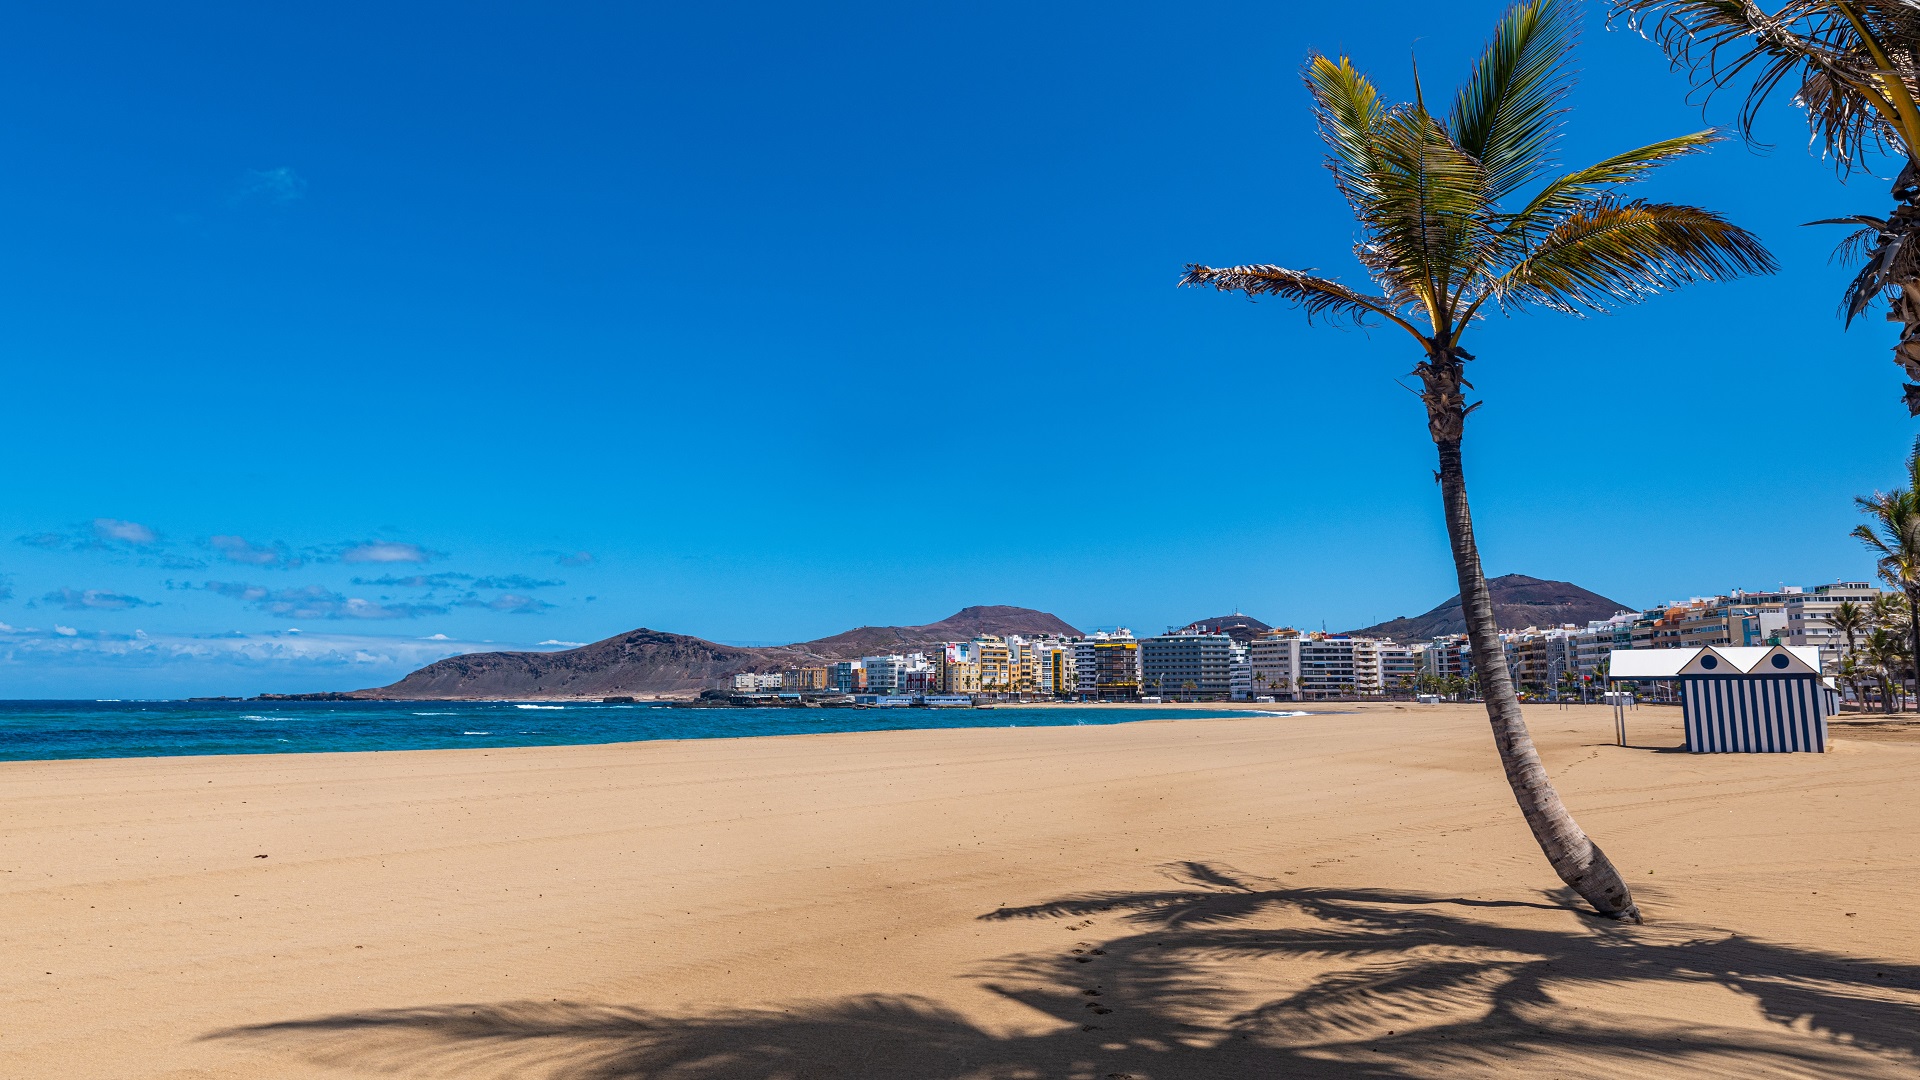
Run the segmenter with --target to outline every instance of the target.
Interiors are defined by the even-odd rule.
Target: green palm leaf
[[[1534,179],[1540,172],[1557,131],[1562,100],[1571,88],[1574,74],[1569,59],[1577,37],[1577,11],[1562,0],[1546,0],[1513,8],[1503,19],[1467,82],[1459,90],[1447,123],[1454,143],[1481,163],[1484,198],[1494,202]]]
[[[1714,212],[1688,206],[1604,198],[1565,218],[1522,260],[1501,277],[1496,292],[1508,306],[1536,304],[1567,312],[1604,310],[1694,281],[1773,272],[1777,264],[1758,240]]]

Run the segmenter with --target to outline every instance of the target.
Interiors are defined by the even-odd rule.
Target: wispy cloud
[[[46,594],[42,599],[45,603],[56,604],[68,610],[120,611],[157,604],[129,595],[93,589],[78,590],[70,588],[63,588]]]
[[[208,540],[207,544],[223,562],[273,569],[298,569],[304,565],[304,559],[283,542],[256,543],[236,535],[215,535]]]
[[[588,551],[582,550],[570,553],[548,553],[553,555],[557,565],[568,567],[581,567],[591,565],[596,562],[596,557]]]
[[[238,582],[220,582],[208,581],[200,588],[250,605],[269,614],[294,619],[364,620],[407,619],[447,613],[448,608],[439,604],[413,603],[396,604],[347,596],[319,585],[274,589]]]
[[[0,663],[97,663],[107,659],[140,665],[203,662],[342,667],[414,668],[452,655],[503,648],[501,644],[450,639],[443,636],[427,639],[397,636],[284,632],[195,636],[101,633],[60,626],[48,629],[16,628],[0,624]]]
[[[481,607],[500,612],[511,614],[536,614],[552,609],[554,605],[532,597],[508,593],[490,600],[483,600],[477,597],[470,597],[459,601],[461,606],[472,607]]]
[[[159,542],[159,534],[150,527],[136,522],[99,517],[92,522],[92,531],[95,539],[105,544],[122,544],[137,547],[147,547]]]
[[[549,639],[537,643],[541,646],[554,646],[571,648],[584,647],[587,643],[558,640],[556,639]]]
[[[338,556],[341,562],[383,564],[406,563],[423,564],[441,555],[419,545],[405,542],[376,540],[352,543],[343,547]]]
[[[280,205],[296,202],[305,196],[308,186],[308,182],[290,167],[282,166],[274,168],[248,170],[237,187],[234,197],[235,202],[252,202]]]
[[[0,575],[0,601],[10,600],[13,596],[13,593],[10,576],[5,575]]]
[[[487,576],[479,577],[469,574],[453,572],[444,572],[435,574],[402,576],[388,575],[377,578],[353,578],[352,584],[360,586],[409,588],[429,590],[451,588],[476,589],[516,589],[525,590],[562,586],[566,582],[555,579],[538,579],[522,575]]]
[[[48,531],[21,535],[15,539],[19,544],[42,549],[70,548],[77,551],[106,550],[142,552],[152,550],[163,545],[159,533],[151,527],[137,522],[108,518],[98,518],[65,532]]]

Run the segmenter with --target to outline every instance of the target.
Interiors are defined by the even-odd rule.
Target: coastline
[[[969,1076],[967,1060],[1066,1076],[1074,1060],[1159,1079],[1386,1066],[1407,1075],[1603,1075],[1646,1070],[1645,1046],[1671,1046],[1697,1073],[1746,1076],[1793,1067],[1870,1077],[1910,1074],[1920,948],[1905,930],[1920,743],[1840,736],[1829,755],[1692,756],[1659,751],[1679,741],[1674,710],[1640,709],[1632,748],[1612,747],[1610,709],[1528,709],[1543,755],[1574,811],[1629,874],[1653,921],[1638,929],[1596,924],[1564,906],[1504,787],[1478,706],[1409,706],[1266,720],[1258,716],[1086,726],[930,729],[531,748],[0,762],[0,950],[19,961],[1,972],[0,1076],[220,1079],[258,1076],[425,1075],[761,1075],[804,1062],[822,1076]],[[1473,961],[1486,978],[1348,1012],[1331,1027],[1245,1019],[1320,984],[1399,967],[1416,975],[1435,948]],[[700,1031],[780,1060],[698,1068]],[[1343,935],[1365,950],[1287,954],[1299,933]],[[1515,1010],[1496,995],[1522,973],[1544,994]],[[1196,924],[1168,920],[1193,904],[1212,913]]]

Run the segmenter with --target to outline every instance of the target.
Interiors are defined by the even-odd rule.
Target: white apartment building
[[[1384,692],[1411,689],[1419,672],[1419,660],[1414,646],[1383,640],[1378,642],[1376,650],[1379,667],[1378,684]]]
[[[868,693],[885,694],[894,694],[910,692],[908,672],[930,672],[933,668],[922,653],[911,656],[894,654],[892,655],[863,657],[860,662],[866,673],[866,689]]]
[[[1300,634],[1290,631],[1279,631],[1254,638],[1249,645],[1249,677],[1254,696],[1271,696],[1278,700],[1297,700]]]
[[[1841,602],[1851,601],[1865,608],[1883,591],[1865,582],[1841,582],[1815,587],[1810,593],[1792,589],[1785,597],[1785,644],[1819,647],[1823,667],[1832,670],[1845,656],[1845,637],[1831,624],[1830,615]]]
[[[1230,646],[1229,673],[1230,700],[1248,701],[1254,698],[1250,652],[1249,646],[1234,644]]]
[[[733,690],[737,693],[756,693],[782,690],[784,676],[780,673],[761,673],[741,672],[733,676]]]
[[[1389,685],[1388,679],[1412,678],[1416,672],[1414,651],[1408,646],[1382,640],[1281,631],[1255,638],[1249,647],[1249,678],[1253,695],[1298,701],[1381,694]]]
[[[1034,686],[1037,692],[1051,696],[1073,696],[1078,690],[1078,668],[1076,644],[1065,640],[1050,639],[1037,643],[1034,647]]]

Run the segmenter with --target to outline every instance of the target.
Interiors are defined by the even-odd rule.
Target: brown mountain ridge
[[[640,628],[574,649],[557,652],[482,652],[450,657],[422,668],[387,686],[352,692],[353,699],[476,700],[602,697],[628,695],[692,697],[704,690],[723,689],[735,673],[811,666],[988,634],[1055,634],[1080,637],[1080,631],[1050,613],[1012,606],[971,606],[937,622],[914,626],[862,627],[823,639],[773,647],[730,646],[690,636]]]
[[[1543,580],[1515,573],[1489,579],[1488,586],[1498,627],[1502,630],[1518,630],[1530,627],[1553,627],[1568,623],[1584,626],[1589,621],[1607,619],[1622,611],[1637,610],[1566,581]],[[1403,642],[1419,641],[1441,635],[1466,633],[1466,626],[1458,594],[1425,613],[1411,618],[1404,616],[1348,632],[1358,636],[1384,637]]]

